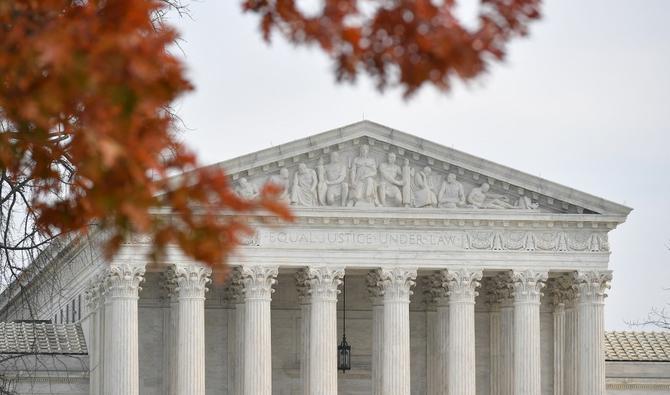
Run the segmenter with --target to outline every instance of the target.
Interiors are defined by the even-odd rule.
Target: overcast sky
[[[221,161],[361,120],[365,118],[635,208],[627,222],[611,233],[613,284],[606,306],[606,325],[609,330],[629,329],[625,322],[644,319],[649,309],[670,303],[670,269],[670,155],[668,151],[670,125],[670,3],[666,0],[627,1],[603,0],[596,1],[556,0],[545,2],[543,20],[533,25],[530,37],[513,42],[505,64],[494,65],[488,73],[470,86],[460,85],[448,96],[426,87],[410,101],[403,100],[398,89],[379,94],[367,78],[361,78],[355,86],[335,83],[330,60],[317,49],[294,48],[277,36],[269,47],[259,38],[256,16],[242,14],[237,0],[202,0],[191,3],[192,18],[176,21],[184,39],[183,56],[197,90],[176,104],[189,130],[183,138],[198,151],[204,164]]]

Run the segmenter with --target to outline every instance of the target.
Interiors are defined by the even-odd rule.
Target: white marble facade
[[[371,122],[362,122],[221,163],[243,197],[254,198],[264,183],[273,182],[285,188],[282,199],[293,206],[297,221],[282,225],[267,217],[229,262],[234,269],[226,284],[210,284],[210,271],[186,260],[173,250],[162,266],[145,267],[143,239],[134,240],[89,283],[91,394],[276,394],[605,395],[603,307],[610,280],[608,234],[625,220],[631,209]],[[347,338],[352,346],[352,370],[344,374],[336,371],[336,348],[342,329],[341,280],[347,277]],[[248,221],[259,225],[262,213]]]

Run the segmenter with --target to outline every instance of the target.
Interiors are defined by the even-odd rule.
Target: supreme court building
[[[17,393],[80,393],[122,395],[152,394],[319,395],[344,394],[405,395],[551,395],[670,394],[670,335],[648,333],[604,332],[605,297],[613,274],[608,267],[611,246],[607,236],[626,220],[630,208],[371,122],[364,121],[220,163],[241,196],[253,198],[264,183],[273,182],[284,188],[282,199],[291,204],[297,220],[287,225],[261,214],[246,218],[257,230],[228,260],[233,269],[225,284],[210,283],[211,272],[172,249],[160,266],[147,261],[147,241],[138,235],[109,263],[102,258],[97,234],[60,241],[47,251],[20,287],[9,287],[0,298],[0,341],[0,354],[13,349],[42,362],[31,377],[25,363],[13,365]],[[351,370],[338,372],[338,348],[346,322],[346,339],[351,347]],[[43,322],[9,322],[34,318],[35,312]]]

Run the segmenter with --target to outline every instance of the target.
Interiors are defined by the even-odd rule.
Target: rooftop
[[[633,361],[656,362],[670,362],[670,332],[645,332],[623,331],[605,332],[605,352],[607,361]]]
[[[87,349],[83,332],[80,324],[55,324],[48,322],[39,321],[35,322],[0,322],[0,354],[30,354],[87,355]]]

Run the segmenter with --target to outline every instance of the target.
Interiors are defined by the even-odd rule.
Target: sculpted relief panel
[[[288,166],[283,164],[269,174],[257,176],[252,179],[241,177],[236,180],[236,191],[241,197],[252,198],[258,195],[259,187],[266,182],[272,182],[282,187],[283,193],[281,198],[292,205],[306,207],[330,206],[337,207],[399,207],[456,209],[539,210],[541,205],[525,194],[500,193],[500,182],[494,187],[489,182],[496,182],[488,177],[488,182],[480,182],[478,175],[466,180],[463,171],[448,170],[448,165],[437,169],[432,160],[422,163],[417,154],[411,160],[403,155],[405,151],[394,147],[372,150],[369,144],[359,144],[336,151],[325,150],[322,154],[309,153],[307,158],[297,158]]]

